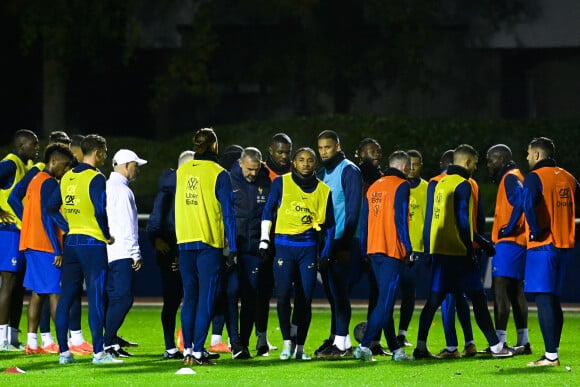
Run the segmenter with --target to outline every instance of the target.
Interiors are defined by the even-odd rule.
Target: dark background
[[[580,90],[580,42],[579,25],[573,16],[580,6],[575,0],[486,0],[472,3],[458,0],[371,1],[341,0],[288,1],[228,0],[203,1],[187,0],[105,0],[97,2],[74,1],[4,0],[0,6],[0,40],[3,53],[0,68],[2,83],[0,93],[2,144],[8,143],[13,130],[29,127],[43,136],[52,130],[163,139],[203,127],[266,120],[273,121],[327,114],[372,114],[417,117],[468,118],[578,119],[577,95]]]

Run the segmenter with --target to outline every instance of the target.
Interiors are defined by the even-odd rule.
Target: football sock
[[[397,349],[394,352],[394,354],[399,354],[404,353],[404,348],[401,347]]]
[[[31,333],[29,332],[27,336],[27,344],[29,348],[33,349],[37,349],[38,347],[38,340],[37,333]]]
[[[520,345],[524,345],[529,343],[528,330],[527,328],[522,328],[524,329],[518,329],[517,332],[517,344]]]
[[[496,334],[499,341],[503,343],[505,343],[507,338],[507,331],[505,330],[496,330]]]
[[[350,336],[350,334],[347,334],[345,340],[345,349],[347,349],[352,348],[352,344]]]
[[[304,351],[304,345],[297,345],[296,348],[296,353],[303,353]]]
[[[553,353],[545,352],[545,355],[544,355],[548,360],[553,361],[559,358],[557,353]]]
[[[498,344],[491,346],[490,345],[490,350],[494,353],[499,353],[503,348],[503,342],[499,342]]]
[[[174,348],[166,350],[166,352],[172,355],[178,352],[177,348]]]
[[[201,352],[197,352],[193,351],[192,353],[193,357],[197,358],[195,359],[200,359],[202,355]]]
[[[77,330],[75,331],[71,330],[70,333],[70,338],[71,344],[76,346],[80,345],[85,341],[83,336],[82,334],[82,330]]]
[[[405,336],[406,338],[407,331],[405,330],[399,330],[398,332],[398,336]]]
[[[15,346],[19,343],[18,334],[19,333],[18,329],[8,326],[8,338],[10,343]]]
[[[345,349],[345,342],[346,336],[342,336],[336,335],[333,343],[339,350],[344,351]]]
[[[458,347],[456,346],[446,346],[446,350],[450,352],[454,352],[457,351]]]
[[[4,325],[0,325],[0,343],[7,341],[7,335],[8,325],[6,324],[2,324]]]
[[[210,346],[213,346],[218,344],[222,342],[222,335],[218,335],[212,334],[211,338],[211,342]]]
[[[69,357],[71,356],[71,352],[68,350],[64,352],[61,352],[60,355],[62,356]]]
[[[50,345],[54,343],[54,340],[50,332],[46,332],[48,333],[41,333],[42,346],[45,347]]]

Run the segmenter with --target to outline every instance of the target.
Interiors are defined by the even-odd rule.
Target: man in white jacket
[[[127,149],[121,149],[113,156],[113,165],[114,169],[106,183],[107,203],[107,213],[111,235],[115,235],[115,244],[107,245],[108,265],[107,289],[108,305],[106,311],[106,331],[104,339],[104,345],[105,351],[114,357],[128,357],[132,355],[120,347],[117,338],[117,333],[133,303],[133,272],[141,269],[141,257],[138,234],[138,216],[134,195],[128,183],[136,179],[140,166],[145,165],[148,161],[139,158],[135,152]]]

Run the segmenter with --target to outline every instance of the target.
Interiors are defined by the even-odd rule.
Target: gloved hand
[[[226,258],[225,266],[226,270],[228,273],[234,271],[237,264],[237,257],[235,253],[230,253]]]
[[[496,252],[494,244],[490,241],[486,239],[482,238],[483,239],[479,242],[481,247],[481,248],[486,255],[487,257],[491,257],[495,256]]]
[[[262,264],[267,262],[271,260],[272,256],[273,257],[271,244],[269,240],[264,239],[260,241],[258,252],[259,252],[260,259],[260,263]]]

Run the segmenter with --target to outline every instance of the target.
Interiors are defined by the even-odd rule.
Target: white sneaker
[[[400,351],[402,352],[395,352],[392,357],[392,360],[395,361],[404,361],[415,360],[414,357],[408,354],[404,351]]]
[[[116,359],[106,352],[103,356],[99,357],[93,357],[92,363],[95,364],[114,364],[123,363],[123,360],[117,359]]]
[[[72,354],[66,355],[60,354],[59,359],[59,364],[69,364],[78,363],[78,360],[75,359]]]
[[[355,349],[353,353],[354,357],[361,360],[366,361],[375,361],[375,360],[372,355],[372,351],[369,348],[363,347],[360,345],[355,348]]]
[[[279,356],[280,360],[288,360],[292,357],[291,346],[292,345],[288,345],[284,344],[283,347],[281,354]]]

